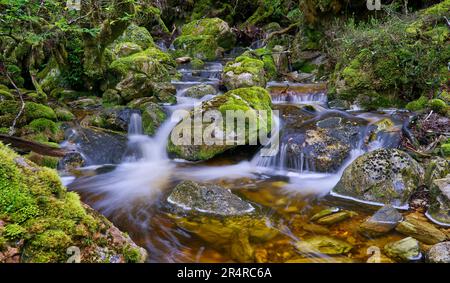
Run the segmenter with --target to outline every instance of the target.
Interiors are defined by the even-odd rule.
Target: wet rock
[[[277,45],[272,48],[272,57],[276,67],[278,73],[284,74],[289,72],[289,62],[287,49],[285,47],[278,45]]]
[[[363,201],[374,202],[382,204],[389,204],[395,207],[403,207],[408,206],[408,201],[411,195],[414,191],[423,181],[423,170],[419,164],[407,154],[397,149],[380,149],[365,154],[359,157],[346,168],[339,182],[332,190],[332,195]]]
[[[430,206],[426,214],[431,220],[440,225],[445,226],[450,226],[450,174],[444,178],[440,179],[435,179],[432,184],[430,191]]]
[[[130,122],[130,118],[133,113],[139,113],[139,111],[137,110],[126,108],[117,108],[115,109],[105,109],[101,111],[95,115],[89,118],[90,125],[97,127],[103,128],[109,130],[116,131],[127,132],[129,123]]]
[[[196,85],[188,88],[187,90],[186,88],[185,94],[186,96],[194,98],[201,98],[206,95],[213,95],[217,94],[217,91],[214,86],[207,84],[199,84],[201,85]]]
[[[331,172],[337,170],[345,159],[348,157],[350,150],[350,146],[329,135],[328,131],[320,129],[314,130],[307,130],[305,136],[305,145],[303,149],[304,154],[312,161],[312,167],[314,171],[323,172]]]
[[[327,236],[314,236],[300,241],[295,244],[295,245],[298,250],[302,253],[319,253],[331,255],[345,254],[349,252],[353,247],[352,245],[344,241]]]
[[[328,106],[330,109],[341,110],[348,110],[350,107],[350,103],[347,101],[339,99],[335,99],[328,102]]]
[[[440,157],[433,157],[428,163],[425,168],[425,177],[424,184],[429,188],[433,187],[433,181],[436,179],[440,179],[445,178],[449,173],[450,175],[450,161]]]
[[[323,226],[309,223],[305,223],[307,224],[303,224],[301,228],[306,231],[309,232],[316,234],[321,234],[328,235],[330,232],[331,231],[327,228]]]
[[[448,241],[446,242],[439,243],[437,244],[432,246],[430,250],[428,251],[427,258],[428,262],[435,263],[450,263],[450,242]]]
[[[404,262],[416,260],[420,259],[421,255],[420,249],[418,241],[411,237],[408,237],[396,242],[390,243],[384,246],[384,251],[386,255],[398,261]]]
[[[251,213],[254,211],[254,207],[250,203],[246,202],[234,194],[229,190],[213,184],[204,184],[191,181],[183,181],[174,188],[167,200],[170,203],[182,209],[189,211],[226,216],[239,215]]]
[[[60,159],[57,166],[57,169],[63,171],[70,171],[70,170],[82,167],[85,163],[85,161],[81,153],[77,152],[70,152]]]
[[[353,216],[355,214],[347,211],[342,211],[340,212],[334,213],[330,215],[322,217],[315,222],[322,225],[332,225],[343,221]]]
[[[126,148],[127,140],[126,136],[113,132],[105,130],[91,128],[78,127],[71,129],[66,131],[66,141],[65,148],[73,149],[81,154],[84,161],[84,165],[113,164],[117,164],[121,162]]]
[[[241,231],[236,231],[233,233],[231,238],[230,253],[231,258],[235,260],[240,263],[254,262],[255,254],[254,248],[252,246],[249,241],[249,233],[245,229]]]
[[[113,54],[119,58],[128,56],[142,51],[142,47],[137,44],[132,42],[123,42],[116,45],[115,45],[113,51],[112,49]]]
[[[256,127],[249,127],[249,119],[245,119],[245,129],[253,129],[246,131],[245,137],[242,136],[245,144],[249,145],[251,140],[258,144],[258,135],[262,132],[270,133],[272,125],[271,106],[272,105],[269,93],[265,89],[257,87],[243,88],[230,91],[222,95],[216,96],[210,100],[202,102],[201,106],[194,109],[189,113],[190,120],[187,116],[171,131],[171,137],[168,142],[167,149],[172,156],[192,161],[207,160],[229,149],[237,147],[241,145],[237,141],[239,131],[243,132],[244,127],[239,127],[236,132],[225,129],[224,123],[218,123],[220,119],[214,120],[214,122],[206,123],[204,119],[202,123],[193,123],[203,129],[194,130],[194,135],[197,131],[203,133],[203,139],[205,139],[205,131],[210,134],[208,143],[202,142],[200,145],[195,143],[194,136],[185,135],[184,131],[187,127],[191,127],[192,121],[197,114],[201,117],[209,111],[217,111],[215,113],[226,117],[227,110],[241,110],[247,114],[258,113],[252,110],[258,110],[260,114],[267,114],[267,119],[262,115],[258,116],[253,116],[252,122],[260,121]],[[194,112],[199,110],[201,113]]]
[[[360,233],[370,238],[373,237],[377,237],[385,234],[394,229],[397,225],[404,217],[394,208],[392,206],[386,205],[375,213],[374,215],[366,219],[360,226]]]
[[[148,102],[143,104],[139,107],[141,111],[143,131],[145,135],[146,134],[151,136],[155,134],[157,130],[167,118],[167,114],[161,106],[152,102]]]
[[[331,207],[333,208],[324,209],[317,213],[313,215],[310,219],[312,221],[316,221],[321,218],[332,214],[340,211],[340,209],[336,207]]]
[[[223,76],[223,81],[228,90],[240,88],[256,86],[265,87],[267,81],[265,76],[264,63],[263,61],[245,56],[239,56],[233,62],[228,62],[224,68],[222,78]]]
[[[93,109],[98,108],[101,106],[101,99],[96,97],[95,98],[91,97],[93,98],[82,98],[68,103],[68,105],[72,108],[85,109],[85,110],[89,109]]]
[[[412,214],[405,217],[405,220],[399,223],[395,230],[400,233],[414,238],[426,244],[435,244],[446,240],[447,236],[433,225],[422,220]]]

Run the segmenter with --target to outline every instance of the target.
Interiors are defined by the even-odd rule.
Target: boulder
[[[389,205],[386,205],[375,213],[375,214],[365,220],[360,226],[360,233],[370,238],[373,237],[377,237],[385,234],[394,229],[403,218],[403,217],[396,209]]]
[[[444,178],[440,179],[435,179],[432,184],[430,191],[430,205],[428,210],[426,214],[432,221],[438,224],[446,227],[450,226],[450,174]]]
[[[114,100],[122,101],[126,103],[137,98],[149,96],[155,96],[162,102],[173,102],[173,97],[176,91],[174,87],[170,85],[171,74],[175,74],[175,68],[176,64],[169,54],[165,53],[154,47],[151,47],[143,51],[138,52],[128,56],[119,58],[111,63],[109,67],[109,73],[108,88],[116,91],[120,96],[121,100],[114,95]],[[107,95],[112,95],[109,91]]]
[[[181,35],[174,40],[173,44],[175,48],[175,53],[177,57],[188,56],[192,58],[196,58],[202,60],[212,61],[221,56],[222,50],[227,50],[232,48],[236,41],[235,36],[226,22],[218,18],[206,18],[191,22],[183,26],[182,29]]]
[[[213,95],[217,94],[217,91],[214,86],[207,84],[200,84],[188,88],[187,90],[186,88],[185,94],[186,96],[194,98],[201,98],[206,95]]]
[[[183,181],[176,186],[168,197],[167,201],[173,205],[181,209],[194,212],[225,216],[235,216],[244,214],[248,214],[254,211],[254,207],[249,203],[243,200],[234,194],[229,190],[213,184],[207,184],[190,181]]]
[[[418,241],[411,237],[408,237],[403,239],[396,242],[386,244],[384,247],[384,251],[386,255],[398,261],[404,262],[417,260],[421,258],[421,254],[419,245]]]
[[[209,159],[222,152],[241,145],[238,141],[238,133],[245,131],[245,137],[241,135],[241,141],[248,146],[251,140],[258,144],[257,137],[261,131],[270,133],[272,120],[271,111],[271,99],[269,94],[265,89],[257,87],[250,87],[233,90],[221,95],[216,96],[212,99],[204,102],[193,110],[172,130],[167,149],[172,156],[192,161],[205,160]],[[245,119],[245,128],[230,129],[226,129],[223,124],[225,123],[227,109],[233,112],[236,110],[241,110],[251,116],[251,119]],[[205,119],[200,123],[196,123],[196,127],[202,128],[192,131],[192,122],[195,117],[202,117],[206,113],[212,113],[221,114],[224,123],[220,123],[220,119],[210,123],[206,123]],[[197,144],[194,139],[197,132],[204,134],[196,138],[204,138]],[[259,121],[256,127],[249,127],[249,120],[255,121]],[[256,110],[265,112],[267,119]],[[205,135],[210,139],[208,143],[204,141]],[[191,133],[191,135],[185,133]]]
[[[395,207],[408,207],[408,201],[413,192],[423,181],[423,170],[419,164],[406,153],[396,149],[379,149],[360,156],[347,167],[338,183],[332,190],[333,195],[351,199],[379,204],[389,204]]]
[[[256,86],[265,87],[266,83],[266,74],[264,68],[264,62],[260,60],[251,58],[246,56],[238,56],[234,61],[228,62],[224,68],[222,77],[225,85],[228,90],[236,89],[239,88]]]
[[[437,244],[432,246],[430,250],[428,251],[427,258],[428,262],[435,263],[450,263],[450,241],[439,243]]]

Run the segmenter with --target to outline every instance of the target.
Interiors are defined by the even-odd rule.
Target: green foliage
[[[411,111],[417,111],[422,110],[427,106],[428,100],[429,99],[424,96],[422,96],[416,100],[412,101],[407,104],[405,108]]]
[[[433,99],[428,102],[428,107],[434,111],[438,113],[443,114],[445,115],[449,106],[443,100],[439,99]]]

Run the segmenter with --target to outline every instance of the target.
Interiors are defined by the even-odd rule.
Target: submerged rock
[[[445,242],[439,243],[431,247],[431,248],[428,252],[427,257],[428,261],[432,263],[450,263],[450,242],[449,241]]]
[[[431,220],[443,226],[450,226],[450,174],[444,178],[440,179],[435,179],[432,184],[430,191],[431,197],[430,206],[426,214]]]
[[[364,235],[368,237],[377,237],[385,234],[394,229],[397,225],[403,218],[403,217],[396,209],[389,205],[386,205],[375,213],[374,215],[366,219],[360,226],[360,232]]]
[[[411,195],[414,191],[423,181],[423,170],[419,164],[407,154],[397,149],[380,149],[365,154],[359,157],[351,164],[346,168],[339,182],[332,190],[333,195],[354,199],[360,201],[364,201],[385,204],[389,204],[395,207],[403,207],[408,206],[408,201]]]
[[[296,248],[302,253],[307,253],[305,254],[314,253],[319,253],[331,255],[345,254],[349,252],[353,247],[352,245],[344,241],[327,236],[315,236],[302,240],[296,243]]]
[[[251,213],[254,211],[254,207],[250,203],[246,202],[234,194],[229,190],[213,184],[206,184],[189,181],[184,181],[177,185],[167,199],[168,202],[184,210],[226,216],[233,216]]]
[[[384,251],[386,255],[398,261],[404,262],[417,260],[421,258],[421,254],[419,245],[418,241],[411,237],[408,237],[403,239],[396,242],[390,243],[384,246]]]
[[[249,145],[251,141],[255,141],[256,145],[260,142],[257,137],[262,132],[270,133],[272,125],[271,97],[265,89],[257,87],[243,88],[230,91],[222,95],[215,96],[213,99],[203,102],[200,107],[194,108],[185,119],[178,124],[172,131],[167,147],[168,151],[172,156],[192,161],[205,160],[209,159],[220,153],[232,148],[242,145],[243,140],[245,145]],[[245,127],[239,127],[227,130],[225,126],[219,121],[226,121],[227,109],[232,111],[241,110],[250,115],[253,119],[245,119]],[[199,129],[192,131],[192,122],[197,115],[203,117],[205,113],[221,115],[223,120],[214,118],[210,123],[206,123],[204,118],[202,123],[195,124],[195,126],[202,127],[201,132]],[[197,131],[203,134],[203,142],[197,145],[194,139]],[[245,136],[241,136],[242,140],[238,144],[239,132],[244,132],[245,129]],[[253,122],[259,121],[256,127],[250,127],[249,120]],[[209,140],[207,144],[204,140],[207,133]],[[186,134],[186,131],[190,131],[191,135]],[[262,115],[266,114],[266,118]]]
[[[400,224],[396,227],[396,231],[408,236],[410,236],[424,243],[429,244],[435,244],[446,240],[447,236],[433,225],[417,217],[413,214],[406,216],[404,221],[400,222]]]
[[[355,214],[354,212],[346,211],[341,211],[337,208],[329,208],[331,209],[326,209],[319,212],[312,216],[310,220],[322,225],[331,225],[345,220],[351,217]]]

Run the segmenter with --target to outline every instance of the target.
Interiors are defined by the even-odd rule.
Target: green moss
[[[430,108],[434,111],[445,115],[449,106],[443,100],[439,99],[433,99],[429,101],[427,105]]]
[[[450,93],[447,91],[445,90],[440,93],[438,98],[444,101],[448,104],[450,104]]]
[[[202,60],[195,58],[193,58],[190,63],[191,63],[192,68],[197,69],[201,69],[203,68],[205,64]]]
[[[14,100],[14,96],[12,94],[9,90],[0,89],[0,101],[5,100]]]
[[[155,45],[152,37],[150,33],[145,27],[141,27],[134,24],[131,24],[120,37],[115,40],[113,44],[117,44],[127,42],[131,42],[140,46],[142,49],[146,49],[150,47],[155,47]]]
[[[443,144],[441,147],[441,149],[443,156],[448,157],[450,157],[450,140],[448,140],[447,143]]]
[[[247,56],[256,59],[261,60],[264,64],[264,69],[268,80],[275,79],[277,76],[277,69],[274,61],[272,56],[272,52],[269,50],[265,48],[261,48],[255,50],[243,52],[242,56]]]
[[[230,30],[228,24],[224,21],[218,18],[205,18],[199,20],[193,21],[187,24],[182,27],[182,36],[213,36],[217,44],[217,45],[225,49],[231,49],[234,45],[236,41],[234,34]]]
[[[406,106],[405,108],[408,110],[413,111],[418,111],[422,110],[426,107],[428,102],[428,98],[424,96],[421,96],[420,98],[414,101],[409,102]]]
[[[70,121],[75,119],[74,113],[73,115],[68,109],[62,108],[61,109],[60,107],[55,109],[55,113],[58,121]]]
[[[25,104],[25,109],[24,114],[27,118],[27,120],[32,120],[40,118],[46,118],[52,120],[56,120],[56,115],[53,109],[45,105],[32,102],[28,102],[26,103]]]
[[[218,48],[218,45],[213,36],[209,35],[185,35],[183,36],[177,37],[173,43],[176,49],[177,49],[174,53],[176,57],[188,56],[202,60],[211,61],[215,60],[217,56],[216,52]]]
[[[5,237],[11,240],[18,239],[23,236],[26,232],[26,231],[24,228],[17,224],[10,224],[5,226],[3,233]]]
[[[141,255],[138,249],[134,247],[127,245],[123,250],[123,254],[127,263],[136,263],[141,261]]]

